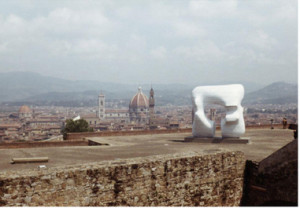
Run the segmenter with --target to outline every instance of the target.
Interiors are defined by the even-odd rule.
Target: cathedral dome
[[[131,99],[129,107],[132,108],[148,108],[149,106],[149,102],[147,96],[142,93],[141,87],[138,88],[138,93]]]
[[[24,105],[20,107],[19,110],[19,114],[28,114],[32,113],[31,109],[27,106],[25,105]]]

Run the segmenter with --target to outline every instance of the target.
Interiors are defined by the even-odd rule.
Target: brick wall
[[[83,166],[78,166],[70,168],[54,169],[26,172],[0,173],[0,206],[116,206],[238,206],[242,197],[243,177],[245,162],[245,158],[242,152],[224,152],[210,155],[198,155],[194,153],[182,155],[175,155],[155,156],[137,159],[120,160],[108,162],[96,163]]]

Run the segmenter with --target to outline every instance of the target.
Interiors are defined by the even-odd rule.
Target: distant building
[[[155,112],[154,108],[155,106],[154,91],[152,87],[151,87],[149,99],[149,125],[150,129],[156,129],[159,124],[158,119],[156,119]]]
[[[18,113],[19,118],[23,118],[27,119],[28,118],[32,118],[33,116],[33,112],[28,106],[24,105],[20,107]]]
[[[129,111],[126,109],[107,109],[105,112],[105,116],[106,120],[117,121],[121,122],[122,123],[126,123],[130,121],[129,115]]]
[[[155,105],[154,92],[153,88],[151,86],[149,101],[149,112],[150,120],[155,117],[155,113],[154,108]]]
[[[50,119],[44,118],[37,118],[35,119],[31,119],[31,120],[26,122],[26,126],[33,128],[43,128],[53,126],[58,126],[60,129],[63,125],[63,121],[61,119],[57,118],[58,119],[54,119],[48,118]]]
[[[130,120],[131,122],[148,124],[149,120],[149,102],[147,96],[143,94],[141,87],[139,87],[136,95],[134,95],[130,102],[129,107],[129,112]]]
[[[129,120],[129,111],[126,109],[106,109],[105,104],[105,95],[101,92],[99,96],[98,97],[98,107],[97,116],[93,116],[89,115],[87,116],[83,116],[88,122],[89,124],[93,124],[95,125],[101,123],[105,121],[115,121],[128,122]]]
[[[216,115],[216,109],[212,108],[210,110],[210,120],[215,121]]]
[[[98,118],[101,120],[105,120],[105,97],[102,93],[101,91],[101,93],[98,97]]]
[[[154,122],[155,118],[155,114],[154,109],[155,104],[154,95],[154,91],[152,86],[150,92],[150,100],[148,100],[147,96],[143,93],[141,87],[139,87],[138,92],[134,95],[130,101],[128,109],[105,109],[105,95],[101,93],[98,97],[98,107],[97,116],[87,115],[82,117],[87,120],[89,124],[97,125],[98,124],[109,121],[119,123],[130,123],[148,125],[150,124],[150,117]]]
[[[17,139],[20,133],[22,133],[22,125],[19,123],[11,123],[9,124],[0,124],[0,141],[12,139]]]
[[[99,117],[99,113],[98,112],[98,116],[95,114],[90,114],[82,115],[81,118],[87,121],[89,125],[96,125],[100,124],[101,120],[102,121]]]

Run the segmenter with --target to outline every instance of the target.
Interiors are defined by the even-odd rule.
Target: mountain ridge
[[[137,91],[137,85],[129,83],[127,84],[122,84],[89,80],[68,80],[45,76],[32,72],[10,72],[8,73],[0,73],[0,102],[31,103],[51,105],[71,105],[72,101],[77,106],[76,102],[82,105],[97,105],[97,100],[98,94],[102,91],[108,100],[117,99],[122,99],[129,100]],[[242,103],[284,103],[283,100],[290,102],[297,102],[297,85],[283,82],[276,82],[264,87],[258,84],[249,82],[244,82],[245,92],[245,97]],[[176,84],[153,84],[154,88],[157,105],[166,105],[170,104],[181,105],[187,105],[191,104],[191,90],[197,86],[184,84]],[[150,84],[141,84],[144,94],[148,95],[150,88]],[[227,84],[231,82],[224,82],[220,83],[211,83],[208,85]],[[203,82],[198,85],[206,85]]]
[[[272,103],[276,104],[297,103],[298,101],[298,86],[297,84],[293,84],[282,82],[275,82],[271,84],[270,84],[259,90],[246,94],[244,101],[244,103],[252,104],[259,103],[264,104],[268,104]]]

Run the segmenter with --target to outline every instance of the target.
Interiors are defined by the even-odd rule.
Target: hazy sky
[[[0,72],[19,71],[31,71],[46,75],[74,80],[81,79],[128,83],[188,83],[199,84],[212,81],[248,81],[266,84],[277,81],[297,82],[297,0],[264,0],[186,1],[158,1],[128,1],[103,1],[74,1],[52,0],[26,1],[0,0]]]

